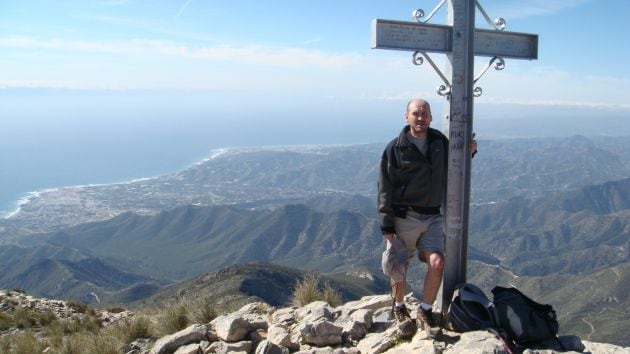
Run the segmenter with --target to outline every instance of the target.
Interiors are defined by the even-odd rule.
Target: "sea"
[[[377,101],[362,99],[311,98],[251,93],[247,96],[222,92],[92,92],[65,90],[9,90],[0,88],[0,217],[11,215],[30,197],[41,191],[69,186],[117,183],[158,176],[184,169],[210,156],[213,150],[221,148],[332,144],[385,143],[398,134],[403,123],[405,100]],[[490,112],[498,113],[497,109],[490,107],[485,112],[481,110],[475,126],[478,140],[496,137],[591,134],[630,135],[630,119],[627,114],[602,117],[595,126],[591,118],[579,120],[573,114],[564,119],[551,119],[541,111],[518,119],[505,118],[522,108],[509,109],[507,114],[494,119],[483,119]],[[432,126],[442,128],[439,113],[435,112]]]
[[[247,100],[218,93],[126,92],[95,93],[78,91],[4,90],[0,89],[0,217],[7,217],[16,211],[30,197],[42,191],[69,186],[117,183],[158,176],[184,169],[206,158],[217,148],[331,144],[351,144],[384,141],[399,129],[400,120],[368,122],[365,115],[347,112],[353,110],[350,106],[329,104],[333,112],[324,113],[305,99],[288,101],[279,105],[281,98],[277,97],[270,101],[251,99]]]

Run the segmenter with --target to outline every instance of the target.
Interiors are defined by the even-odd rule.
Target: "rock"
[[[391,348],[395,345],[397,340],[396,334],[397,328],[391,328],[386,331],[379,333],[374,333],[367,336],[359,342],[357,346],[358,350],[362,353],[366,353],[375,354],[382,353]]]
[[[297,307],[287,307],[289,308],[284,308],[276,310],[272,315],[272,323],[278,324],[280,325],[289,326],[293,325],[296,321],[296,315]]]
[[[610,344],[598,343],[591,342],[584,340],[582,342],[585,347],[585,352],[588,352],[600,354],[626,354],[630,353],[630,347],[623,347]]]
[[[249,341],[243,341],[235,343],[230,343],[219,341],[220,342],[215,342],[210,345],[203,354],[210,353],[222,354],[235,353],[250,353],[252,350],[252,343]]]
[[[256,330],[260,329],[267,330],[268,326],[268,321],[265,315],[255,314],[242,314],[243,319],[249,323],[250,330]]]
[[[364,338],[368,331],[364,324],[354,321],[347,321],[342,324],[342,340],[349,343]]]
[[[360,352],[355,348],[337,348],[326,347],[322,348],[312,348],[298,351],[296,354],[360,354]]]
[[[207,329],[206,325],[196,324],[176,333],[164,337],[158,340],[150,351],[150,354],[168,354],[172,353],[180,347],[192,343],[198,343],[207,338]]]
[[[175,354],[198,354],[200,350],[200,346],[197,342],[196,344],[189,344],[178,348],[174,353]]]
[[[404,343],[386,351],[385,354],[406,354],[410,353],[419,354],[441,354],[442,350],[436,347],[432,341],[426,340],[422,340],[418,341],[414,339],[408,343]]]
[[[222,340],[228,342],[237,342],[243,340],[251,330],[250,325],[240,314],[233,313],[226,315],[220,316],[214,319],[211,323],[216,332],[217,336]]]
[[[281,325],[271,325],[268,330],[267,335],[267,340],[272,343],[282,347],[291,348],[296,349],[299,345],[291,340],[290,334],[287,328]]]
[[[502,342],[491,333],[486,331],[474,331],[462,333],[460,339],[451,347],[446,348],[445,353],[472,354],[486,354],[484,353],[508,354],[508,351],[504,347]]]
[[[126,353],[131,353],[129,352],[138,353],[145,351],[148,352],[148,348],[155,342],[155,340],[150,338],[139,338],[130,343],[123,346],[119,349],[119,352]]]
[[[338,326],[327,320],[323,319],[319,319],[314,322],[303,321],[296,328],[300,335],[301,341],[299,342],[320,346],[334,345],[341,344],[342,340],[342,327]]]
[[[366,296],[356,301],[352,301],[345,304],[344,307],[352,311],[355,311],[361,309],[368,309],[374,311],[386,307],[391,307],[392,301],[392,297],[389,295],[379,295],[375,296]]]
[[[256,349],[255,354],[289,354],[290,352],[288,348],[275,344],[267,340],[263,341],[258,345]]]
[[[244,305],[240,310],[236,311],[236,312],[240,314],[267,314],[274,310],[274,308],[262,302],[255,302]]]
[[[400,354],[407,353],[433,354],[450,353],[506,353],[503,343],[491,333],[484,331],[470,332],[461,334],[445,330],[436,340],[430,339],[423,330],[418,330],[412,338],[403,340],[400,332],[391,317],[391,300],[389,296],[371,296],[333,309],[324,302],[315,302],[302,308],[294,307],[275,309],[262,303],[254,303],[244,306],[236,312],[218,317],[207,325],[195,325],[177,333],[158,339],[139,339],[120,348],[118,352],[129,354],[147,354],[152,343],[156,343],[149,353],[174,353],[179,354],[208,353],[236,353],[283,354],[294,352],[305,354],[345,354],[378,353]],[[522,354],[553,354],[561,352],[559,342],[571,353],[584,352],[611,354],[630,353],[630,349],[613,345],[583,341],[577,336],[560,336],[559,341],[551,340],[537,348],[523,350]],[[13,311],[21,306],[29,306],[37,312],[52,311],[60,316],[81,318],[82,314],[76,312],[60,301],[30,298],[19,292],[12,293],[4,297],[0,296],[0,307]],[[124,314],[101,314],[96,310],[97,316],[108,324],[134,315],[127,311],[120,311]],[[10,328],[0,333],[3,336],[21,333],[18,328]],[[414,298],[408,297],[408,304],[413,305]],[[39,337],[42,333],[34,333]]]
[[[316,301],[307,305],[302,308],[297,310],[297,316],[300,321],[314,322],[321,319],[330,320],[334,319],[332,315],[333,311],[331,307],[327,303],[323,301]]]

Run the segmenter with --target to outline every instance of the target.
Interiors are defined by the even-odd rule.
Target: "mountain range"
[[[380,273],[380,258],[384,245],[379,231],[375,208],[376,168],[382,144],[351,146],[227,150],[182,172],[126,184],[63,189],[43,194],[24,207],[22,213],[0,223],[0,288],[23,287],[30,293],[47,297],[76,299],[88,303],[156,304],[193,290],[211,294],[214,298],[241,301],[254,298],[273,303],[286,303],[295,280],[310,270],[323,273],[350,299],[364,294],[388,292],[389,286]],[[628,293],[630,209],[630,158],[625,153],[630,140],[576,137],[561,139],[521,139],[480,142],[480,153],[473,161],[473,201],[469,231],[469,280],[488,291],[495,285],[514,285],[537,300],[556,306],[564,333],[577,334],[587,339],[629,345],[623,330],[630,325]],[[419,294],[423,272],[411,272],[410,285]]]

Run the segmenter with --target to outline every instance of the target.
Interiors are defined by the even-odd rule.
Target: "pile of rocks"
[[[125,346],[121,351],[128,354],[149,354],[245,353],[267,354],[282,353],[344,354],[361,353],[508,353],[503,341],[486,331],[469,332],[463,334],[446,331],[437,339],[430,339],[421,329],[411,339],[403,340],[391,316],[391,298],[387,295],[366,297],[333,309],[324,302],[315,302],[301,308],[295,307],[273,309],[262,303],[252,303],[233,313],[218,317],[208,324],[198,324],[176,333],[162,338],[153,343],[142,341]],[[605,353],[630,353],[629,348],[583,341],[574,336],[562,336],[561,341],[567,350],[559,350],[551,346],[526,353],[551,353],[562,351]]]
[[[71,302],[41,298],[37,298],[26,294],[20,290],[0,290],[0,312],[11,313],[20,308],[28,309],[38,314],[52,313],[57,320],[67,320],[87,316],[85,309],[78,306],[74,306]],[[90,315],[99,319],[103,326],[110,325],[129,317],[133,316],[133,312],[122,309],[115,312],[90,308]],[[16,327],[0,331],[0,334],[12,333],[17,331]],[[83,304],[74,303],[78,305]]]
[[[505,344],[491,333],[484,331],[457,333],[445,330],[437,339],[430,339],[423,330],[418,330],[412,338],[403,339],[391,315],[392,298],[388,295],[374,295],[333,308],[323,301],[315,302],[303,307],[290,307],[277,309],[263,303],[251,303],[235,312],[223,315],[206,324],[196,324],[176,333],[160,338],[142,338],[121,347],[119,351],[124,354],[161,354],[240,353],[273,354],[298,353],[302,354],[417,353],[508,353]],[[50,311],[60,320],[86,315],[64,301],[34,298],[18,291],[0,291],[0,311],[11,312],[21,307],[41,313]],[[559,337],[566,350],[554,347],[558,343],[550,343],[549,347],[524,351],[528,353],[582,352],[601,353],[630,353],[630,349],[612,345],[588,342],[574,336]],[[94,309],[91,314],[101,320],[104,325],[109,325],[134,315],[130,311],[112,312]],[[406,300],[412,309],[417,307],[417,300],[408,296]]]

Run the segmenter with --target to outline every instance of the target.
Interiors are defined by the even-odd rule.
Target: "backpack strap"
[[[509,335],[507,334],[505,330],[499,327],[491,327],[493,328],[488,328],[487,331],[495,335],[496,338],[502,343],[503,347],[508,354],[514,354],[515,347],[515,343],[509,339]]]
[[[463,301],[467,301],[476,302],[483,305],[487,309],[490,314],[490,319],[493,327],[499,327],[499,320],[498,312],[493,302],[489,300],[485,294],[477,287],[471,284],[465,284],[461,289],[459,295]]]

